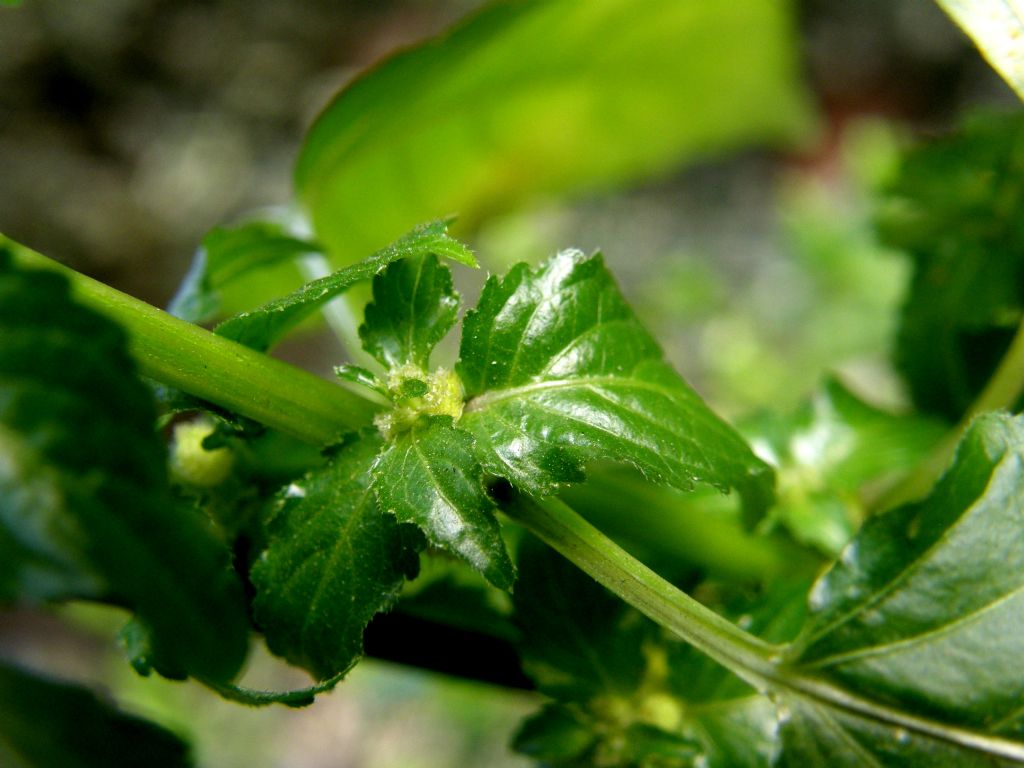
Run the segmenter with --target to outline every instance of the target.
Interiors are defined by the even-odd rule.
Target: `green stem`
[[[112,319],[124,328],[129,337],[130,349],[141,374],[306,441],[321,445],[335,442],[346,432],[369,423],[376,409],[370,402],[349,391],[295,367],[216,335],[200,327],[174,317],[148,304],[74,271],[24,247],[12,243],[16,261],[23,266],[58,271],[69,278],[75,298]]]
[[[520,497],[505,511],[601,584],[656,622],[672,631],[758,689],[775,676],[773,659],[777,652],[776,648],[747,633],[666,581],[615,544],[560,500],[553,498],[541,500]]]
[[[778,694],[794,694],[838,710],[963,747],[1024,763],[1024,747],[1016,742],[909,713],[893,706],[866,698],[786,665],[784,657],[789,648],[770,645],[747,633],[676,588],[618,547],[557,498],[539,501],[519,497],[505,511],[597,581],[657,623],[667,628],[762,692],[773,690]]]
[[[821,560],[812,553],[784,538],[752,534],[739,521],[739,505],[735,495],[726,496],[715,491],[697,495],[681,493],[669,487],[652,484],[633,472],[617,467],[591,469],[586,483],[567,488],[560,495],[568,504],[634,554],[652,552],[694,565],[714,576],[746,582],[761,582],[783,574],[813,574],[821,565]]]
[[[974,418],[984,412],[1012,408],[1024,394],[1024,318],[1022,318],[1010,345],[987,384],[958,423],[934,450],[909,473],[888,489],[867,500],[867,504],[872,512],[881,512],[924,497],[949,465],[962,435]]]

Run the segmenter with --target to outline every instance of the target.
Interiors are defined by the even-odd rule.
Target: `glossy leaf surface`
[[[486,492],[482,472],[474,454],[472,436],[453,426],[450,417],[434,417],[400,435],[382,453],[373,470],[373,488],[382,510],[395,515],[400,522],[415,524],[424,532],[430,542],[464,559],[498,588],[510,589],[515,574],[503,542],[493,503]]]
[[[664,360],[660,349],[626,303],[599,255],[588,257],[574,250],[560,254],[534,272],[521,263],[503,277],[488,280],[477,307],[465,318],[458,370],[469,398],[461,425],[476,437],[479,458],[486,469],[530,493],[547,494],[562,484],[582,480],[584,462],[602,458],[633,464],[653,480],[688,489],[696,481],[740,489],[751,512],[762,509],[772,495],[772,471],[753,455],[741,437],[719,418]]]
[[[86,689],[41,678],[12,666],[0,664],[0,764],[14,768],[143,768],[186,768],[193,765],[188,748],[179,738],[155,725],[121,712]]]
[[[373,280],[373,302],[366,307],[364,325],[359,329],[364,348],[388,369],[410,364],[426,370],[432,350],[455,324],[460,304],[459,297],[452,285],[451,273],[434,255],[422,258],[401,260],[392,264]]]
[[[159,671],[169,675],[228,679],[239,669],[247,650],[247,625],[241,588],[229,566],[228,553],[205,518],[173,502],[167,485],[165,448],[153,428],[155,413],[149,391],[135,376],[122,331],[110,321],[71,302],[66,281],[56,274],[11,269],[7,251],[0,250],[0,525],[4,556],[0,565],[0,599],[15,600],[99,599],[132,608],[151,634]]]
[[[271,347],[300,322],[360,281],[370,279],[394,261],[433,254],[446,257],[470,266],[476,266],[475,257],[466,247],[446,234],[448,221],[436,221],[417,228],[387,247],[358,263],[306,284],[295,292],[250,311],[236,315],[217,326],[216,333],[256,349],[265,350]]]
[[[1024,3],[1019,0],[937,0],[939,5],[952,17],[975,42],[982,53],[1020,97],[1024,99],[1024,50],[1021,46],[1021,41],[1024,37]]]
[[[389,515],[381,514],[370,487],[370,469],[383,443],[376,434],[365,434],[340,447],[328,466],[311,472],[282,490],[266,523],[268,545],[252,569],[252,579],[257,591],[254,603],[255,620],[264,630],[269,649],[324,679],[351,668],[361,655],[363,630],[374,615],[392,605],[406,576],[415,571],[418,559],[411,545],[416,540]]]
[[[421,221],[456,213],[466,226],[537,195],[602,187],[659,174],[698,154],[719,151],[747,143],[791,138],[806,126],[805,100],[797,82],[788,4],[771,0],[679,2],[675,0],[648,0],[640,13],[632,0],[529,0],[493,4],[446,34],[385,61],[342,90],[309,131],[295,172],[299,199],[311,216],[315,231],[338,265],[350,263]]]
[[[810,621],[790,652],[792,669],[873,701],[891,722],[884,724],[842,706],[828,706],[807,696],[790,697],[786,744],[793,765],[851,765],[855,764],[964,765],[1008,764],[1010,756],[1024,762],[1024,745],[990,737],[1012,736],[1020,718],[1020,701],[1024,688],[1024,637],[1018,630],[1024,620],[1024,543],[1019,532],[1024,499],[1024,419],[993,413],[976,420],[961,443],[954,464],[926,501],[870,519],[836,564],[812,589]],[[844,747],[850,755],[841,762],[832,762]]]

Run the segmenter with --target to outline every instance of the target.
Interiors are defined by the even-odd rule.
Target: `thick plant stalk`
[[[335,442],[346,432],[369,424],[376,409],[372,403],[355,394],[300,369],[221,337],[61,265],[46,257],[8,241],[14,252],[16,261],[23,266],[60,272],[70,279],[75,299],[113,319],[128,333],[131,352],[143,375],[313,444],[324,445]]]

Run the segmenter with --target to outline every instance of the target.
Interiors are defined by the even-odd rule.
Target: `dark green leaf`
[[[256,221],[230,228],[216,228],[206,235],[189,271],[168,308],[169,312],[183,319],[198,323],[210,321],[220,314],[222,307],[222,294],[250,275],[320,250],[317,244],[294,237],[284,225],[275,222]]]
[[[643,641],[652,635],[654,626],[562,557],[529,536],[521,542],[518,555],[519,577],[513,597],[517,620],[523,629],[522,654],[524,668],[544,693],[561,700],[585,702],[598,697],[628,697],[640,686],[647,665],[642,648]]]
[[[0,598],[36,600],[90,598],[111,601],[134,610],[151,635],[161,672],[178,677],[188,673],[211,679],[230,679],[240,667],[247,651],[247,626],[241,589],[229,567],[228,553],[205,518],[173,502],[166,480],[166,449],[152,427],[156,417],[148,389],[135,378],[122,331],[110,321],[71,302],[65,278],[52,273],[11,270],[8,252],[0,248],[0,530],[4,556],[0,569]]]
[[[514,571],[502,539],[493,503],[486,492],[481,470],[473,452],[473,440],[469,434],[453,426],[450,417],[433,417],[397,436],[392,444],[382,453],[373,470],[373,488],[382,509],[396,516],[399,521],[417,525],[432,543],[461,557],[499,588],[510,589],[514,578]]]
[[[389,369],[408,364],[427,370],[431,351],[455,324],[460,304],[458,294],[453,290],[450,270],[431,255],[424,258],[406,259],[394,263],[373,279],[374,301],[365,308],[365,323],[359,331],[365,349]]]
[[[915,403],[925,410],[957,420],[979,394],[1008,347],[1024,311],[1024,222],[1018,213],[1024,205],[1024,118],[1019,113],[973,120],[957,135],[913,149],[905,158],[879,218],[880,235],[886,244],[907,251],[914,262],[913,282],[904,308],[895,357],[910,387]]]
[[[1009,755],[1024,762],[1024,745],[991,738],[1013,732],[1024,687],[1024,561],[1024,539],[1020,534],[1024,494],[1024,418],[992,413],[976,420],[961,442],[954,464],[926,501],[870,519],[833,568],[813,587],[810,620],[788,655],[787,670],[830,687],[815,695],[813,685],[794,686],[802,693],[782,697],[791,717],[785,729],[790,765],[1003,765]],[[870,711],[849,706],[828,691],[837,690],[877,702]],[[844,747],[850,756],[838,761]]]
[[[155,725],[121,712],[85,688],[47,680],[10,666],[0,664],[0,764],[14,768],[183,768],[193,765],[187,745],[172,734]]]
[[[418,558],[410,545],[412,538],[392,517],[380,512],[370,488],[370,469],[383,444],[375,432],[352,438],[337,451],[329,465],[311,472],[282,491],[267,522],[268,545],[252,569],[252,580],[257,590],[254,605],[256,622],[263,628],[270,650],[311,671],[320,680],[351,668],[362,653],[362,633],[372,616],[392,605],[406,576],[415,570]]]
[[[270,348],[301,321],[358,282],[369,279],[396,260],[432,254],[446,257],[470,266],[476,266],[475,258],[467,248],[446,234],[448,221],[440,220],[418,227],[389,246],[375,253],[361,262],[309,283],[292,293],[255,309],[238,314],[217,326],[216,333],[253,348],[263,350]]]
[[[698,396],[664,360],[660,348],[627,305],[598,254],[591,257],[572,251],[562,253],[534,272],[525,265],[514,267],[504,279],[489,279],[477,307],[465,317],[458,370],[469,398],[461,423],[477,440],[478,454],[485,469],[534,494],[548,494],[562,484],[582,480],[584,462],[603,458],[635,465],[651,479],[687,489],[696,481],[740,489],[750,512],[761,511],[771,498],[773,478],[770,468],[755,457],[741,437],[711,411]]]
[[[1021,54],[1020,43],[1024,35],[1024,7],[1014,0],[937,0],[938,4],[953,18],[974,41],[993,67],[998,71],[1019,96],[1024,100],[1024,58]]]
[[[566,706],[554,704],[548,704],[537,713],[523,721],[513,739],[512,746],[517,752],[539,760],[552,761],[556,763],[580,757],[591,748],[597,738],[591,722],[586,717]]]
[[[519,559],[520,579],[513,597],[524,638],[522,651],[525,667],[542,691],[558,698],[562,703],[548,706],[523,724],[514,744],[517,750],[560,766],[637,766],[658,758],[652,765],[691,766],[698,754],[708,768],[767,768],[776,748],[776,715],[774,705],[692,648],[666,636],[651,622],[638,614],[558,555],[529,538],[522,543]],[[762,602],[758,611],[745,617],[752,630],[776,635],[788,633],[792,626],[794,595],[802,604],[804,592],[787,591]]]
[[[641,13],[633,0],[532,0],[492,5],[443,37],[392,57],[347,87],[322,114],[306,138],[297,169],[297,194],[312,216],[315,231],[338,264],[350,263],[420,221],[457,212],[470,227],[486,215],[540,195],[589,190],[666,172],[674,163],[755,141],[789,138],[805,126],[805,102],[797,84],[791,21],[787,5],[770,0],[680,2],[676,0],[646,0]]]

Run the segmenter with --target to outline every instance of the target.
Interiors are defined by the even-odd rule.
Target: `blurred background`
[[[902,259],[877,245],[871,230],[871,193],[890,173],[899,146],[915,136],[940,132],[974,109],[1009,109],[1017,100],[932,0],[804,0],[787,5],[789,28],[780,40],[796,67],[805,110],[788,136],[689,158],[683,167],[662,167],[637,183],[567,196],[548,194],[474,217],[465,234],[492,271],[522,259],[536,261],[563,247],[600,248],[639,311],[685,376],[724,413],[735,416],[766,406],[792,406],[830,370],[883,404],[899,408],[904,396],[885,359],[908,270]],[[0,10],[0,232],[155,305],[166,306],[206,231],[254,209],[291,200],[295,159],[305,131],[336,90],[389,52],[439,33],[483,4],[467,0],[222,0],[25,0],[21,8]],[[337,691],[307,710],[250,710],[220,702],[197,687],[137,678],[109,643],[110,610],[75,608],[56,616],[27,611],[0,615],[0,654],[105,687],[128,709],[146,714],[195,739],[202,766],[372,767],[527,765],[507,752],[507,741],[518,719],[535,706],[533,698],[371,662],[363,665]],[[303,684],[301,677],[257,656],[252,681],[276,688]],[[291,356],[320,371],[334,364],[329,341],[314,336]]]

